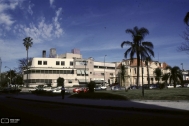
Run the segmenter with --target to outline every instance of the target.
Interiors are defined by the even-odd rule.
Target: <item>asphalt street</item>
[[[42,102],[19,99],[15,99],[10,97],[6,97],[1,95],[0,98],[0,118],[19,118],[21,122],[17,125],[64,125],[93,126],[115,126],[136,125],[165,126],[169,125],[176,126],[189,126],[189,116],[179,114],[159,113],[135,111],[120,110],[96,108],[83,106],[84,107],[78,106],[73,106],[62,104],[57,104],[46,102]],[[56,97],[61,98],[62,97]]]

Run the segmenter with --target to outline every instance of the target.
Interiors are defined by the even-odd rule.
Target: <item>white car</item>
[[[102,90],[106,90],[108,88],[106,86],[102,86],[100,87]]]
[[[150,85],[149,89],[156,89],[156,86],[154,85]]]
[[[56,93],[61,93],[61,89],[62,88],[58,87],[56,88],[51,92]],[[65,88],[65,93],[70,93],[70,91],[69,90]]]
[[[55,90],[51,87],[46,87],[44,88],[43,89],[43,90],[47,91],[51,91]]]
[[[57,89],[55,89],[51,92],[56,93],[61,93],[61,89],[55,88]]]
[[[27,90],[30,92],[34,91],[38,88],[31,88]]]
[[[170,85],[168,85],[167,88],[174,88],[174,85],[172,84]],[[176,85],[176,89],[177,88],[181,87],[181,85]]]
[[[173,88],[175,87],[171,84],[172,85],[168,85],[167,88]]]

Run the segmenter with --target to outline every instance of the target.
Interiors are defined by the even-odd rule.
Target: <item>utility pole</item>
[[[84,62],[85,68],[85,74],[84,72],[85,76],[85,85],[86,83],[86,67],[87,63],[86,65],[86,60],[82,61]]]
[[[104,87],[105,85],[105,57],[108,55],[105,55],[104,58]]]
[[[1,70],[2,64],[1,57],[0,59],[0,85],[1,83]]]

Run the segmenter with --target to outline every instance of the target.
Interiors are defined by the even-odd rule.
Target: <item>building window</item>
[[[50,73],[48,74],[52,74],[52,70],[47,71]]]
[[[72,80],[68,80],[68,83],[72,83]]]
[[[136,75],[136,68],[134,68],[134,72]]]
[[[60,62],[58,61],[56,61],[56,65],[60,65]]]
[[[60,74],[63,74],[63,70],[60,70]]]
[[[36,70],[36,73],[40,73],[40,70]]]
[[[31,70],[31,73],[35,73],[35,70]]]
[[[65,61],[61,61],[61,65],[64,66],[65,65]]]
[[[47,65],[47,61],[43,61],[43,65]]]
[[[113,73],[110,73],[111,76],[113,76]]]
[[[46,70],[43,72],[48,74],[49,73],[48,70]]]
[[[58,70],[53,70],[53,74],[54,72],[56,75],[57,71]]]
[[[101,73],[101,75],[104,75],[104,73]]]
[[[38,61],[38,65],[42,65],[42,61]]]
[[[102,69],[106,68],[103,66],[99,66],[99,68],[104,68]]]
[[[71,60],[70,62],[70,66],[73,66],[73,62]]]
[[[107,67],[107,69],[115,69],[115,67]]]

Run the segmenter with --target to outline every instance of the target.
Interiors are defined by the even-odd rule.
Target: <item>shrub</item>
[[[94,81],[92,81],[88,84],[89,92],[94,92],[94,88],[96,84]]]
[[[57,80],[57,86],[63,86],[64,88],[64,78],[59,77]]]

